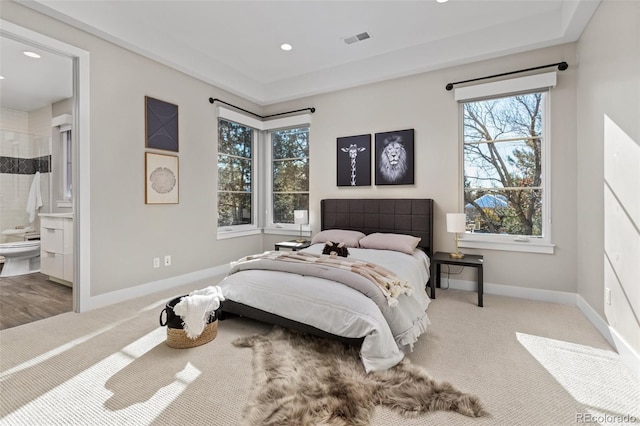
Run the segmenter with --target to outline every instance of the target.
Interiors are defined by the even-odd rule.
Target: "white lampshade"
[[[294,224],[299,225],[305,225],[309,223],[308,218],[308,210],[294,210]]]
[[[466,215],[463,213],[446,213],[447,232],[454,233],[462,233],[466,232]]]

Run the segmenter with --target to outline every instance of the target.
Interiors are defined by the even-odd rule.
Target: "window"
[[[497,99],[463,103],[464,119],[463,129],[464,139],[464,210],[474,232],[542,237],[542,145],[543,141],[542,122],[542,92]]]
[[[258,233],[285,234],[298,235],[298,232],[310,233],[308,225],[298,228],[294,226],[293,213],[296,209],[309,210],[309,144],[311,115],[305,114],[268,120],[261,120],[218,106],[218,238],[230,238]]]
[[[54,133],[59,132],[59,142],[55,150],[55,169],[61,171],[60,188],[56,194],[57,202],[57,207],[63,207],[68,208],[72,207],[72,189],[73,155],[72,130],[73,118],[71,114],[63,114],[52,118],[52,128]]]
[[[271,148],[272,154],[271,159],[272,181],[272,217],[273,223],[288,224],[294,224],[293,210],[308,210],[309,206],[309,126],[289,129],[279,130],[271,132]]]
[[[253,156],[255,133],[253,128],[228,120],[220,118],[218,123],[218,226],[228,231],[239,225],[254,225],[253,208],[253,178],[254,174],[253,165]]]
[[[71,200],[72,196],[72,147],[71,130],[69,129],[64,131],[61,131],[61,135],[64,167],[63,168],[64,171],[63,176],[63,194],[64,200]]]
[[[464,210],[467,218],[467,232],[459,245],[463,247],[488,248],[553,253],[553,247],[550,243],[548,172],[548,131],[547,126],[548,88],[505,96],[477,98],[461,102],[463,185],[462,189]]]

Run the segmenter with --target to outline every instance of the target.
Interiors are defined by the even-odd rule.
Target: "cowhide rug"
[[[254,335],[238,339],[232,343],[240,347],[252,347],[254,351],[253,366],[253,385],[249,401],[243,413],[243,425],[368,425],[375,405],[386,406],[408,417],[414,417],[434,410],[448,410],[472,417],[486,415],[477,397],[461,392],[449,383],[433,381],[423,369],[412,365],[406,359],[392,369],[366,374],[359,358],[359,348],[275,327],[268,335]]]

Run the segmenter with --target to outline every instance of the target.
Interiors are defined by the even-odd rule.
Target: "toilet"
[[[0,244],[0,256],[4,256],[5,260],[4,265],[0,274],[0,278],[20,275],[32,273],[40,271],[40,240],[28,240],[24,241],[9,242]]]

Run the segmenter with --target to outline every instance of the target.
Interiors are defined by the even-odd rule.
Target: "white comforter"
[[[388,369],[402,360],[404,353],[411,350],[415,341],[425,331],[429,322],[426,312],[430,300],[425,290],[425,285],[429,277],[429,260],[423,251],[417,249],[412,256],[393,251],[349,248],[350,258],[359,259],[375,263],[394,272],[399,278],[408,282],[414,289],[412,296],[402,295],[398,298],[398,307],[381,309],[373,301],[358,291],[339,283],[325,279],[276,271],[260,270],[241,271],[228,276],[219,284],[226,299],[250,306],[299,322],[304,323],[336,335],[353,338],[365,337],[360,352],[365,371]],[[324,244],[316,244],[304,250],[312,253],[321,254]]]

